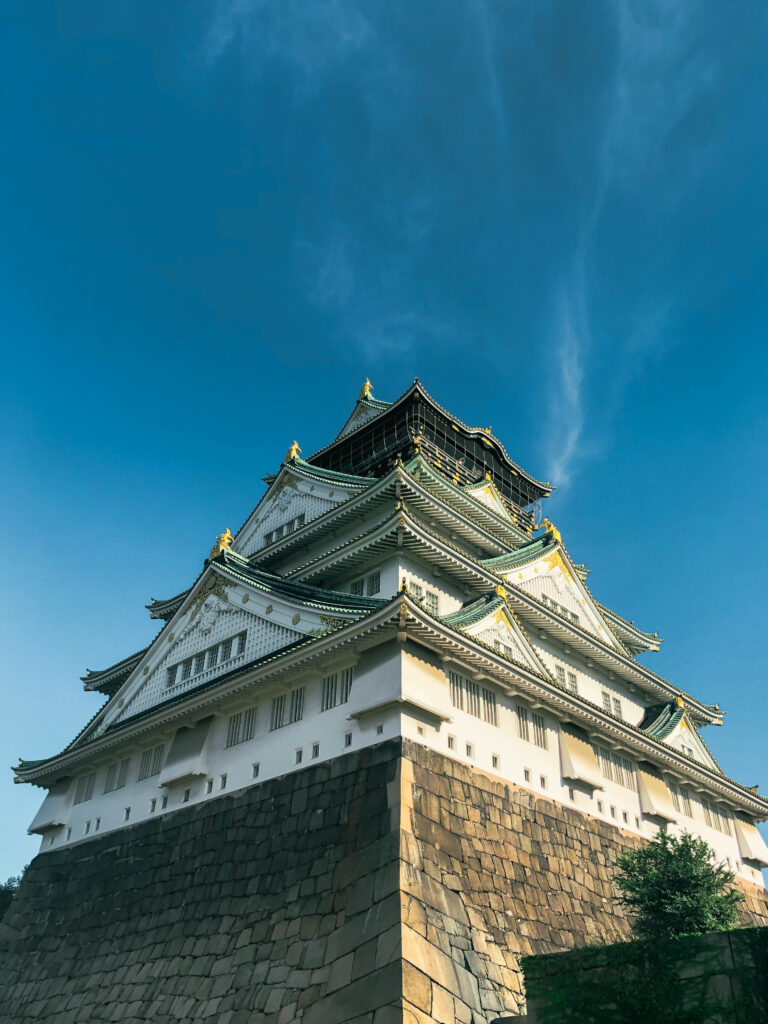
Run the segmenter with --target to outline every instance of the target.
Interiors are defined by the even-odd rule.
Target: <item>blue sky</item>
[[[327,442],[344,420],[367,374],[379,398],[395,398],[417,374],[436,398],[467,422],[492,426],[517,461],[558,486],[547,507],[574,558],[591,567],[590,585],[597,598],[667,639],[647,664],[698,696],[726,708],[726,727],[704,734],[728,774],[768,790],[766,680],[766,358],[764,332],[766,205],[768,11],[763,3],[684,2],[540,3],[444,0],[439,4],[296,0],[34,3],[5,3],[0,48],[2,134],[0,280],[2,528],[3,765],[55,753],[100,705],[78,679],[146,645],[156,630],[143,605],[182,590],[195,577],[216,533],[243,522],[294,436],[307,454]],[[0,782],[6,823],[0,853],[0,878],[18,871],[36,849],[24,833],[42,794],[13,784],[8,771]]]

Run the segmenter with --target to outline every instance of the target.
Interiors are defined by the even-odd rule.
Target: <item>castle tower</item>
[[[611,865],[616,853],[666,828],[699,833],[732,868],[746,895],[745,921],[768,922],[761,872],[768,852],[754,824],[768,816],[768,800],[724,775],[701,737],[703,727],[722,724],[722,711],[682,691],[637,660],[662,642],[597,601],[552,522],[538,526],[532,510],[552,489],[515,464],[490,429],[469,427],[437,404],[417,381],[394,403],[375,399],[368,381],[337,438],[307,459],[294,441],[261,500],[236,533],[222,532],[189,589],[147,607],[163,627],[148,647],[82,679],[108,699],[61,754],[16,765],[15,779],[47,790],[29,830],[41,836],[41,848],[0,931],[0,1021],[136,1020],[359,1024],[482,1022],[523,1007],[518,956],[627,936],[627,923],[611,899]]]

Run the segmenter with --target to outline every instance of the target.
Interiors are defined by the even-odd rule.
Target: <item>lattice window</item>
[[[126,785],[128,768],[130,763],[130,758],[124,758],[121,762],[112,764],[108,766],[104,789],[105,794],[124,787]]]
[[[303,718],[304,698],[305,690],[304,686],[292,691],[290,698],[290,703],[289,722],[292,723],[299,721]]]
[[[326,711],[340,704],[346,703],[349,699],[354,678],[354,668],[350,667],[338,673],[333,673],[323,678],[322,682],[321,705],[321,711]]]
[[[725,809],[711,802],[705,798],[702,798],[702,803],[706,824],[711,827],[727,835],[731,835],[730,815]]]
[[[426,611],[435,616],[438,616],[439,600],[437,593],[427,590],[424,595],[424,607]]]
[[[630,790],[636,789],[635,768],[633,762],[614,751],[609,750],[598,744],[594,744],[593,748],[603,776],[608,779]]]
[[[275,731],[285,725],[285,695],[280,695],[272,699],[270,722],[270,731]]]
[[[377,571],[368,575],[366,583],[366,591],[368,596],[374,596],[380,592],[381,586],[380,572]]]
[[[564,689],[566,684],[565,671],[564,667],[556,664],[555,668],[556,680]]]
[[[534,743],[538,746],[544,749],[548,749],[548,743],[547,732],[543,716],[535,712],[531,712],[531,719],[533,729]]]
[[[530,741],[529,714],[528,709],[519,703],[516,707],[516,712],[518,736],[525,741]]]
[[[96,776],[95,771],[85,776],[80,777],[77,781],[74,800],[74,804],[78,804],[89,801],[92,798]]]
[[[572,671],[568,671],[567,676],[567,687],[570,692],[574,694],[578,694],[578,687],[577,674]]]
[[[499,725],[498,724],[497,708],[496,695],[489,688],[483,688],[482,694],[483,698],[483,717],[484,721],[495,726]]]
[[[160,744],[152,748],[148,749],[143,752],[141,757],[138,775],[138,781],[142,781],[147,778],[157,776],[161,771],[164,748],[164,744]]]

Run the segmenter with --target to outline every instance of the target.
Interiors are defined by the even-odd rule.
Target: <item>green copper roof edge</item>
[[[526,530],[509,520],[503,518],[487,506],[443,475],[422,454],[418,453],[402,466],[408,475],[427,490],[434,494],[431,488],[418,477],[414,476],[413,469],[416,465],[425,467],[439,485],[447,488],[464,501],[469,503],[469,507],[478,507],[484,514],[492,516],[507,530],[517,533],[527,541],[530,537]],[[503,543],[503,538],[498,538]],[[493,531],[487,531],[494,535]],[[437,500],[445,500],[441,498]]]
[[[86,675],[79,678],[86,684],[90,684],[98,681],[102,681],[111,674],[122,671],[130,667],[131,663],[138,663],[148,650],[151,644],[139,651],[122,659],[113,665],[105,669],[94,671],[87,670]]]
[[[397,466],[384,476],[377,479],[374,485],[348,500],[353,503],[373,495],[374,490],[383,492],[392,482],[398,471],[403,473],[411,487],[424,491],[433,500],[443,506],[449,512],[460,517],[467,526],[481,534],[485,534],[501,546],[506,546],[508,541],[483,524],[475,521],[463,512],[451,505],[449,500],[434,492],[430,486],[423,480],[412,473],[409,468],[416,460],[411,460],[407,465]],[[315,532],[322,532],[325,518],[347,510],[345,502],[325,511],[307,522],[305,526],[261,549],[248,556],[248,560],[252,565],[263,558],[268,548],[275,548],[269,554],[269,558],[281,553],[281,545],[290,548],[291,542],[299,541],[303,544],[307,536]],[[478,504],[486,514],[493,516],[511,532],[526,537],[525,531],[506,523],[490,510],[471,499],[468,504],[471,509]],[[455,491],[459,490],[448,481],[441,478],[441,483]],[[422,459],[424,465],[430,464]]]
[[[340,591],[331,591],[298,581],[294,582],[253,567],[248,562],[232,565],[225,561],[221,562],[218,559],[211,563],[214,568],[223,569],[241,577],[243,581],[260,588],[270,593],[280,594],[283,598],[307,605],[320,605],[330,610],[342,611],[352,614],[356,611],[374,610],[386,603],[386,599],[348,594]],[[341,602],[333,603],[333,599],[343,598]],[[267,577],[261,579],[254,577]]]
[[[605,613],[611,616],[627,628],[627,630],[637,634],[652,643],[659,644],[663,642],[662,638],[655,633],[650,633],[641,629],[612,609],[593,598],[597,606]]]
[[[288,462],[284,464],[287,468],[294,468],[304,475],[319,479],[335,482],[342,485],[368,487],[375,478],[343,473],[337,471],[314,466],[298,456]]]
[[[470,625],[480,621],[488,615],[502,607],[507,607],[504,599],[496,595],[484,595],[454,612],[440,617],[444,622],[457,627]],[[486,600],[489,596],[492,600]]]
[[[635,726],[585,697],[579,693],[575,694],[557,681],[554,677],[542,675],[529,665],[520,662],[496,650],[484,641],[445,621],[442,617],[432,615],[427,609],[419,606],[421,611],[436,622],[447,625],[449,629],[499,657],[509,661],[551,685],[555,686],[571,699],[576,698],[583,704],[618,723],[641,736],[656,740],[654,736]],[[697,735],[712,759],[715,766],[715,771],[700,761],[672,748],[667,748],[671,753],[696,767],[711,771],[740,790],[763,802],[768,810],[768,798],[756,795],[747,787],[725,775],[697,729]]]
[[[307,635],[291,643],[266,654],[259,658],[206,681],[198,686],[182,692],[160,704],[154,705],[118,722],[111,723],[103,733],[86,740],[92,742],[128,724],[132,724],[161,708],[168,707],[227,679],[236,677],[250,671],[255,667],[266,664],[298,649],[318,642],[352,625],[360,625],[383,608],[372,608],[368,613],[327,632],[321,636]],[[11,766],[11,771],[16,774],[23,773],[48,764],[61,757],[78,749],[83,749],[88,743],[79,743],[100,714],[108,707],[113,698],[108,698],[69,744],[58,753],[48,758],[26,761],[20,759],[18,767]],[[397,608],[400,594],[382,603],[383,607],[391,604],[393,613]]]

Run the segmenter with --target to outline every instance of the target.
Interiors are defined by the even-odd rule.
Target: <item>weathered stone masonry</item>
[[[627,936],[627,925],[611,900],[610,866],[619,850],[638,841],[620,830],[411,743],[393,740],[128,829],[35,858],[0,930],[0,1023],[117,1021],[165,1024],[209,1019],[220,1024],[342,1024],[484,1022],[522,1005],[520,954],[560,951],[593,939],[616,940]],[[744,922],[768,923],[765,893],[755,886],[749,890]]]

